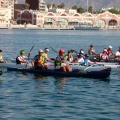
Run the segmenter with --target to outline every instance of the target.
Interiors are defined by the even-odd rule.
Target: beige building
[[[4,28],[9,27],[10,22],[11,18],[11,8],[0,8],[0,28]]]

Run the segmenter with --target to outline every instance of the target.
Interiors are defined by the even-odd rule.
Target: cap
[[[111,45],[108,47],[112,49],[113,48]]]
[[[81,53],[83,54],[84,52],[82,49]]]
[[[94,47],[91,43],[90,47]]]
[[[65,53],[64,49],[60,49],[59,53]]]
[[[21,49],[20,54],[25,54],[25,52],[26,51],[22,50]]]
[[[107,51],[106,47],[103,51]]]
[[[43,53],[43,50],[41,49],[37,52],[42,53]]]
[[[87,54],[85,54],[85,57],[89,57],[89,55]]]
[[[44,50],[49,52],[49,50],[50,49],[46,48]]]

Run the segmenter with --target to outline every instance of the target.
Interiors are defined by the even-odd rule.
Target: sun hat
[[[60,49],[59,53],[65,53],[64,49]]]
[[[111,45],[108,47],[112,49],[113,48]]]
[[[37,52],[42,53],[43,53],[43,50],[41,49]]]
[[[44,50],[49,52],[49,50],[50,49],[46,48]]]

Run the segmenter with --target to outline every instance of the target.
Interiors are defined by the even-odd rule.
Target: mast
[[[88,12],[88,0],[87,1],[87,14]]]

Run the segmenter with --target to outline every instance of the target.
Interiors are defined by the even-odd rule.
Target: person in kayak
[[[88,54],[84,54],[86,55],[82,58],[84,59],[81,59],[80,64],[81,62],[81,66],[87,66],[95,64],[95,62],[91,62],[89,59],[89,55]]]
[[[107,50],[108,57],[109,56],[115,56],[115,53],[114,55],[112,48],[114,48],[110,45]]]
[[[48,54],[49,50],[48,48],[45,48],[43,53],[42,54],[42,55],[44,58],[46,62],[54,62],[48,58]]]
[[[20,56],[17,56],[16,59],[16,64],[25,64],[26,63],[27,65],[28,61],[24,59],[28,57],[26,56],[25,55],[25,51],[23,50],[20,51]]]
[[[35,56],[32,61],[32,67],[36,69],[43,70],[48,70],[49,69],[47,65],[45,65],[46,61],[45,62],[45,57],[42,56],[43,52],[43,50],[41,48],[38,52],[38,55]]]
[[[69,52],[68,50],[68,54],[66,56],[65,54],[65,58],[64,56],[65,60],[67,60],[69,62],[73,62],[73,57],[70,50]]]
[[[119,48],[115,55],[115,59],[118,61],[120,61],[120,46]]]
[[[88,50],[88,54],[91,55],[98,55],[96,51],[94,50],[94,46],[92,45],[90,45],[90,49]]]
[[[77,54],[77,58],[82,58],[84,55],[84,50],[82,49],[80,49],[80,51],[78,55]]]
[[[5,63],[7,62],[3,60],[2,51],[1,49],[0,52],[0,63]]]
[[[100,53],[100,59],[101,61],[105,61],[105,62],[109,61],[108,52],[107,54],[107,49],[105,47],[102,53]]]
[[[81,48],[79,54],[77,54],[77,56],[73,59],[73,63],[80,63],[84,61],[83,57],[84,55],[84,50],[82,49]]]
[[[59,50],[59,55],[56,57],[54,62],[55,64],[55,70],[59,69],[65,72],[68,71],[66,72],[71,72],[72,70],[72,69],[68,63],[64,60],[64,55],[65,51],[62,49]]]

